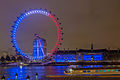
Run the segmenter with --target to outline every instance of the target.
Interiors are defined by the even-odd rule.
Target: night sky
[[[12,46],[11,42],[10,34],[10,30],[12,30],[11,26],[14,25],[14,21],[20,16],[20,14],[25,12],[25,10],[29,10],[29,8],[33,9],[37,8],[37,9],[41,8],[46,9],[49,11],[52,11],[53,14],[57,14],[55,15],[60,18],[59,22],[61,22],[63,27],[64,27],[64,39],[63,44],[60,48],[66,48],[72,49],[79,48],[83,48],[87,49],[90,48],[90,44],[93,43],[96,49],[99,48],[106,48],[111,47],[109,48],[115,49],[120,48],[120,36],[119,38],[120,32],[120,0],[0,0],[0,52],[5,51],[9,52],[10,53],[14,53],[14,49],[10,47]],[[42,38],[46,39],[48,44],[47,49],[48,47],[48,51],[53,47],[55,43],[57,38],[57,34],[56,27],[52,20],[45,16],[41,15],[31,15],[23,20],[20,24],[17,34],[17,40],[20,48],[27,53],[32,53],[32,43],[35,37],[34,36],[35,33],[39,34]]]

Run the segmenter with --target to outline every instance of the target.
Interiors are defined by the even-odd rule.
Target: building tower
[[[91,50],[93,50],[93,42],[91,45]]]
[[[47,44],[45,39],[41,38],[40,37],[39,35],[35,34],[36,37],[33,42],[33,60],[37,60],[38,61],[43,59],[47,52],[47,47],[46,49]]]

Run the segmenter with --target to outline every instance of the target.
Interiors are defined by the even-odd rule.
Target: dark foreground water
[[[17,80],[27,80],[26,78],[28,74],[30,76],[30,80],[116,80],[120,80],[120,78],[116,77],[118,78],[113,77],[111,78],[106,78],[100,77],[102,78],[98,77],[84,77],[76,76],[76,77],[74,76],[64,77],[65,75],[63,71],[67,69],[69,67],[65,66],[25,66],[21,67],[23,66],[20,66],[16,67],[0,67],[0,76],[1,78],[4,74],[6,78],[5,80],[16,80],[15,74],[17,73],[18,75]],[[36,79],[36,75],[34,74],[38,73],[38,75],[37,79]],[[48,75],[54,75],[51,77],[47,77],[45,76],[50,76]]]

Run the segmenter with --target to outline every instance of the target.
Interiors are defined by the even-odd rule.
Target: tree
[[[10,57],[7,55],[6,57],[6,61],[10,61]]]
[[[5,60],[5,59],[2,55],[1,60],[3,63]]]
[[[16,61],[16,59],[13,55],[11,59],[12,61]]]

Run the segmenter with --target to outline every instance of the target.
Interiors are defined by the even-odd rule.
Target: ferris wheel
[[[13,27],[12,25],[11,35],[12,41],[11,41],[13,45],[13,46],[15,49],[16,53],[18,53],[18,54],[30,59],[32,59],[32,57],[31,57],[24,52],[20,49],[16,39],[16,33],[18,29],[19,25],[22,21],[23,19],[29,16],[34,14],[38,14],[42,15],[47,16],[50,18],[52,18],[50,19],[54,22],[57,29],[57,39],[56,43],[52,49],[51,49],[49,53],[50,53],[51,56],[56,50],[57,52],[57,50],[60,44],[61,45],[62,45],[61,40],[63,40],[63,26],[62,28],[61,23],[58,22],[59,18],[55,17],[55,15],[50,12],[52,11],[48,12],[45,8],[45,10],[43,10],[40,8],[41,9],[36,9],[25,11],[26,12],[22,14],[18,17],[17,18],[16,22],[15,20]]]

